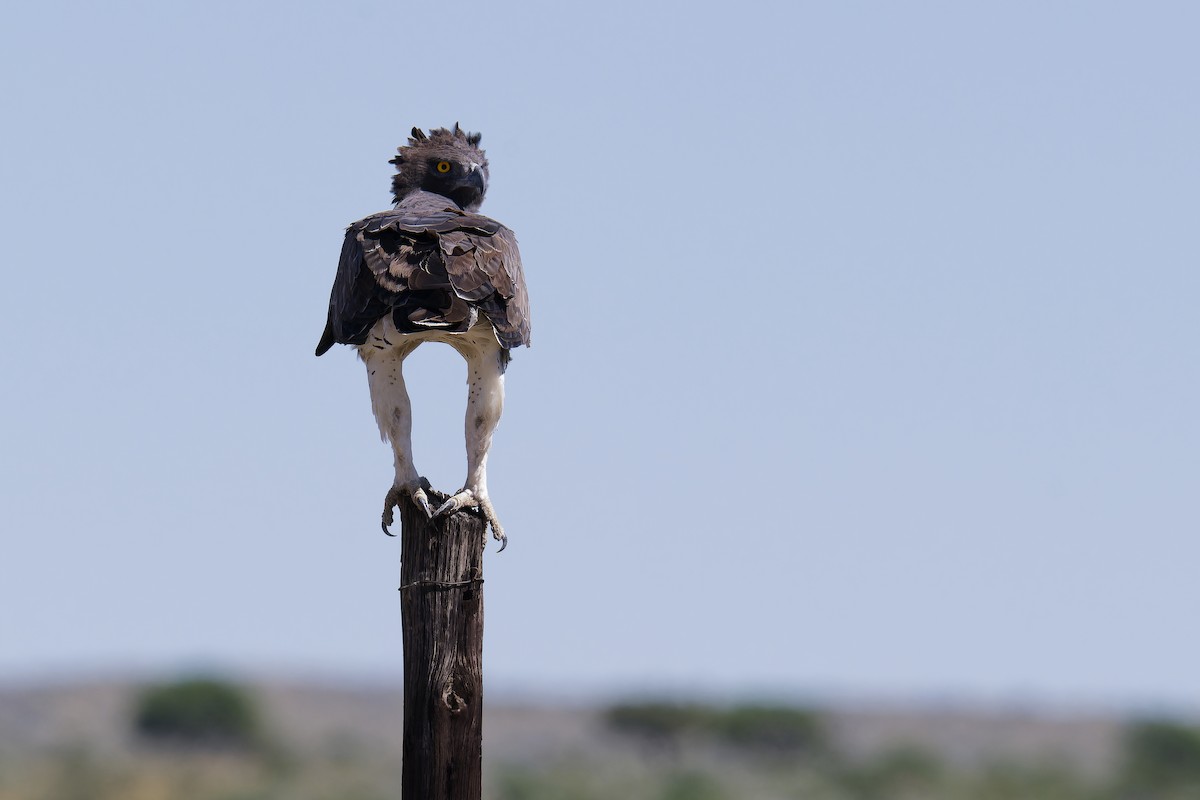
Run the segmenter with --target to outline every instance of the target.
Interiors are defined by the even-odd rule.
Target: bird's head
[[[452,131],[444,128],[431,130],[427,136],[420,128],[414,127],[407,145],[398,148],[398,153],[390,162],[398,168],[391,184],[396,204],[413,191],[423,190],[445,196],[467,211],[476,212],[484,199],[488,182],[488,164],[484,151],[478,147],[482,134],[464,132],[456,122]]]

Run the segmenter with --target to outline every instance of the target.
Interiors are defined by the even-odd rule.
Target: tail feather
[[[326,326],[315,351],[315,354],[318,358],[328,351],[336,342],[331,325],[327,322]]]

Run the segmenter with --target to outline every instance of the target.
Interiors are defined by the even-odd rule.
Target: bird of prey
[[[432,519],[467,506],[479,506],[502,550],[508,541],[487,493],[486,470],[488,451],[503,407],[504,375],[513,348],[530,343],[529,303],[514,232],[478,212],[488,187],[488,164],[477,133],[467,133],[456,124],[452,130],[441,128],[426,134],[418,127],[390,162],[397,167],[391,183],[395,208],[364,218],[348,227],[329,302],[327,323],[315,352],[320,357],[336,343],[355,345],[367,369],[372,408],[382,437],[394,450],[395,479],[384,500],[382,527],[389,536],[394,508],[405,493]],[[425,341],[447,343],[467,360],[469,386],[465,424],[467,476],[462,488],[433,511],[427,493],[433,489],[414,467],[411,445],[411,410],[402,370],[403,360]]]

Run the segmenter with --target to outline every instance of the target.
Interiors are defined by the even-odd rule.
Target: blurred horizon
[[[922,713],[953,712],[1006,715],[1014,714],[1042,718],[1101,717],[1119,719],[1158,718],[1200,719],[1200,703],[1174,702],[1153,697],[1070,696],[1019,692],[986,694],[944,690],[928,692],[874,692],[848,687],[822,687],[679,684],[638,680],[588,685],[575,683],[543,684],[489,678],[485,650],[484,705],[577,708],[597,707],[622,702],[668,702],[708,704],[719,707],[746,703],[802,707],[816,709]],[[0,675],[0,691],[59,690],[97,686],[147,686],[193,679],[225,681],[247,685],[285,686],[318,690],[381,691],[401,696],[403,677],[399,664],[394,675],[385,671],[321,670],[233,666],[199,661],[157,667],[30,670]]]

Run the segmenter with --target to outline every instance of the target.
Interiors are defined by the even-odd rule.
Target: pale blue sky
[[[487,212],[518,232],[534,307],[534,348],[517,353],[491,463],[490,489],[512,544],[487,556],[486,674],[492,686],[573,691],[646,687],[1200,704],[1199,321],[1200,11],[1193,3],[746,3],[23,3],[6,10],[0,32],[4,125],[0,170],[4,283],[0,463],[4,552],[0,585],[0,678],[194,665],[355,675],[399,674],[398,546],[376,528],[392,462],[373,425],[362,367],[347,348],[313,359],[344,226],[387,205],[391,156],[413,125],[478,129],[493,167]],[[463,366],[450,349],[426,347],[411,362],[418,467],[442,490],[462,481]]]

